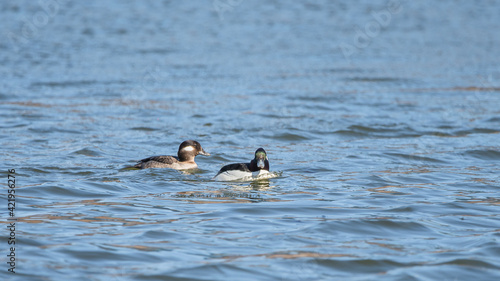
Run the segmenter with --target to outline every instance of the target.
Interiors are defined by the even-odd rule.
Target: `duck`
[[[196,169],[198,167],[194,160],[197,155],[211,156],[210,154],[204,151],[199,142],[192,140],[186,140],[181,143],[178,150],[177,156],[165,156],[167,155],[149,157],[138,161],[134,166],[134,168],[142,169],[151,168],[168,168],[178,170]]]
[[[221,181],[229,181],[249,179],[254,179],[265,173],[269,173],[269,167],[270,167],[266,151],[262,148],[258,148],[255,152],[254,159],[249,162],[251,163],[240,163],[230,164],[223,166],[215,176],[212,180]]]

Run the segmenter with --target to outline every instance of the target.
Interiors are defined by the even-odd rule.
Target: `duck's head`
[[[193,160],[195,156],[199,155],[200,154],[206,156],[210,156],[210,154],[204,151],[199,142],[192,140],[187,140],[183,142],[182,142],[179,147],[178,154],[179,160],[182,161]]]
[[[251,169],[254,170],[261,170],[263,169],[269,171],[269,162],[268,160],[266,151],[262,148],[260,148],[256,150],[254,158],[251,162]]]

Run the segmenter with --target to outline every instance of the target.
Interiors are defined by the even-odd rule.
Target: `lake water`
[[[0,1],[0,96],[2,175],[0,202],[2,213],[0,280],[447,280],[498,280],[500,276],[500,11],[499,1],[255,1],[229,0],[185,1],[23,1]],[[197,156],[199,170],[189,173],[165,169],[130,170],[135,161],[149,156],[175,154],[181,141],[197,139],[212,157]],[[210,180],[224,164],[249,161],[258,147],[267,149],[272,171],[283,173],[277,178],[254,182],[215,182]],[[8,169],[15,169],[15,212],[11,218],[8,209]],[[10,272],[9,226],[15,218],[15,274]]]

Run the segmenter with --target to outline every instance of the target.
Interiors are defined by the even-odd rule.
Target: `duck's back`
[[[235,164],[229,164],[224,166],[220,169],[218,174],[228,171],[236,171],[251,172],[250,167],[250,165],[246,163],[237,163]]]
[[[174,156],[151,156],[153,157],[146,158],[139,161],[138,162],[138,163],[133,167],[141,169],[152,168],[169,168],[173,166],[175,164],[179,162],[178,158]]]

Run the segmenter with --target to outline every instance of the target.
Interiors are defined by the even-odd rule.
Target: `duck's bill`
[[[210,156],[210,153],[205,152],[203,149],[199,152],[200,155],[209,156]]]
[[[261,168],[261,169],[265,168],[265,164],[264,159],[258,159],[257,163],[257,167]]]

